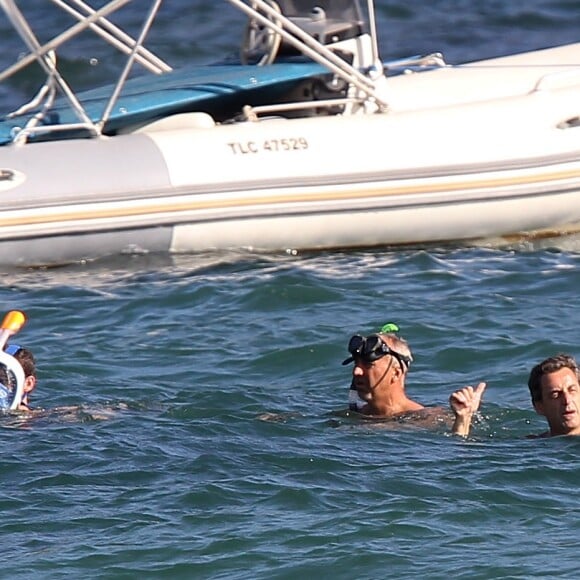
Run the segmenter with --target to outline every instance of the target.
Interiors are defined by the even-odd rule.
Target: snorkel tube
[[[9,338],[15,334],[21,329],[27,319],[21,311],[11,311],[6,314],[0,326],[0,365],[4,365],[7,371],[12,373],[17,381],[13,392],[13,396],[8,408],[10,410],[15,410],[19,408],[24,394],[24,388],[25,376],[23,368],[15,358],[4,351],[5,346]]]

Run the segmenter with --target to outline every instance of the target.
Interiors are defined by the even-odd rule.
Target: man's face
[[[377,390],[388,384],[388,379],[393,366],[394,358],[390,355],[386,355],[373,362],[366,362],[359,358],[355,358],[353,372],[353,384],[359,397],[366,402],[373,400]]]
[[[576,374],[570,368],[563,368],[555,372],[545,375],[541,378],[542,400],[533,404],[537,412],[547,418],[552,435],[580,434],[580,386]]]

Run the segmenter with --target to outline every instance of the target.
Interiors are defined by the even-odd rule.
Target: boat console
[[[279,16],[285,16],[290,23],[323,45],[328,45],[358,37],[366,32],[365,20],[359,4],[357,0],[266,0],[268,10],[254,5],[255,13],[249,17],[242,44],[241,59],[243,64],[270,64],[278,58],[285,58],[300,55],[301,51],[281,35],[274,27],[284,27],[284,21]],[[260,15],[264,16],[265,20],[259,20]],[[292,27],[288,30],[292,34]]]
[[[329,44],[361,35],[364,31],[364,19],[358,2],[350,0],[279,0],[280,11],[297,25],[323,44]]]

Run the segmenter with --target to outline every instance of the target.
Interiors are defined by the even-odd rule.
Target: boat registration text
[[[302,150],[308,149],[308,141],[302,137],[297,138],[268,139],[262,142],[251,141],[243,142],[231,142],[227,144],[231,151],[234,155],[255,154],[262,152],[284,152]]]

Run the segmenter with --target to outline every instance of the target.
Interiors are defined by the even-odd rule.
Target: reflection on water
[[[95,406],[91,405],[66,406],[43,409],[33,409],[29,411],[11,412],[0,417],[0,429],[22,429],[41,428],[52,424],[63,423],[79,423],[97,421],[107,421],[113,419],[121,419],[123,412],[129,411],[130,407],[124,403],[119,403],[114,405]]]

